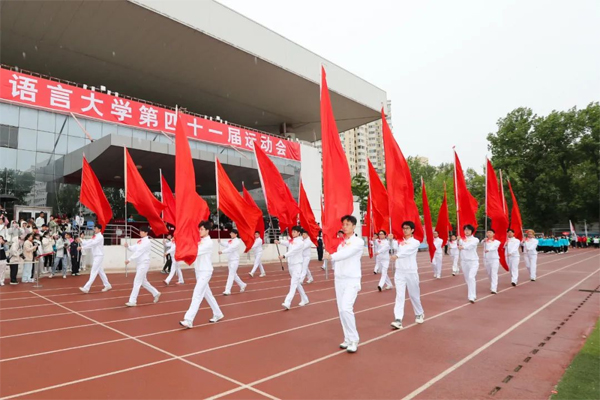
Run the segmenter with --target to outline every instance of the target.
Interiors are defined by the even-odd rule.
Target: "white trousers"
[[[520,257],[518,256],[508,256],[507,258],[507,262],[509,266],[509,270],[511,275],[511,282],[517,284],[518,282]]]
[[[228,263],[228,268],[229,272],[228,277],[226,284],[225,291],[226,293],[230,293],[234,282],[242,288],[247,285],[241,280],[237,274],[237,272],[239,265],[239,259],[236,260],[230,260]]]
[[[5,260],[0,260],[0,285],[4,285],[5,275],[7,268],[7,261]]]
[[[420,298],[419,276],[417,271],[413,272],[408,272],[397,270],[396,271],[394,278],[396,286],[396,294],[394,312],[395,319],[402,320],[404,315],[405,299],[405,294],[407,289],[409,295],[415,316],[424,314]]]
[[[468,300],[476,300],[476,277],[479,266],[479,260],[466,260],[462,259],[461,262],[462,269],[464,276],[468,289]]]
[[[303,282],[307,278],[312,281],[313,277],[309,269],[310,257],[305,257],[307,258],[303,258],[302,269],[301,278],[301,282]]]
[[[380,262],[380,256],[376,255],[375,256],[375,260],[374,273],[378,273],[379,272]]]
[[[102,264],[103,260],[103,256],[97,256],[93,257],[93,261],[89,279],[87,283],[85,284],[84,289],[87,291],[89,291],[95,279],[99,275],[103,283],[104,287],[111,287],[111,286],[105,273]]]
[[[251,271],[252,274],[254,274],[259,267],[260,269],[261,274],[262,274],[266,273],[265,272],[264,268],[261,262],[262,255],[262,251],[260,252],[256,252],[255,254],[254,265]]]
[[[291,277],[290,285],[290,289],[284,301],[284,304],[289,307],[290,305],[297,290],[303,303],[309,300],[306,294],[302,285],[302,280],[303,264],[297,264],[295,265],[289,265],[288,267]]]
[[[499,259],[489,259],[485,261],[485,265],[488,276],[490,280],[490,290],[497,293],[498,277],[499,263]]]
[[[388,273],[389,263],[389,258],[387,259],[382,259],[378,257],[376,267],[380,272],[381,270],[381,275],[380,280],[378,286],[382,288],[386,286],[393,287],[391,280],[389,277]]]
[[[148,262],[138,265],[136,269],[136,274],[134,280],[133,289],[129,298],[129,302],[135,304],[141,287],[149,291],[152,296],[154,297],[159,294],[158,290],[149,283],[147,279],[147,275],[150,265],[149,260]]]
[[[530,279],[536,279],[537,263],[537,254],[526,254],[525,257],[525,263],[530,275]]]
[[[335,288],[337,304],[344,335],[344,340],[348,342],[359,342],[359,335],[356,326],[355,316],[353,311],[356,298],[361,289],[361,278],[343,278],[335,277]]]
[[[452,254],[452,252],[451,251],[450,255],[452,259],[452,273],[456,274],[459,273],[459,269],[458,265],[459,259],[459,254],[457,251],[456,254]]]
[[[213,316],[218,316],[223,315],[210,289],[209,284],[212,275],[212,271],[202,271],[196,270],[196,284],[193,292],[191,304],[183,319],[193,324],[193,322],[203,299],[206,299],[213,312]]]
[[[434,257],[432,262],[432,266],[434,274],[437,277],[441,277],[442,263],[442,254],[434,253]]]
[[[165,281],[169,285],[176,272],[178,276],[178,283],[183,284],[184,282],[182,271],[180,265],[181,264],[177,261],[173,260],[171,270],[168,276],[165,280]]]

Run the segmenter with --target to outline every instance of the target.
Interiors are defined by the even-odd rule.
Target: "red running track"
[[[88,296],[78,292],[88,276],[42,280],[43,288],[35,289],[28,283],[0,288],[0,397],[42,399],[132,399],[248,398],[339,399],[455,398],[546,399],[600,315],[600,294],[580,291],[597,289],[600,283],[600,251],[580,250],[563,255],[539,255],[537,282],[528,281],[523,263],[518,287],[511,287],[508,273],[501,271],[498,296],[489,294],[489,281],[482,266],[477,277],[478,302],[468,304],[463,276],[450,276],[450,257],[444,257],[443,279],[433,279],[426,253],[419,254],[422,300],[426,317],[424,325],[412,324],[410,303],[406,305],[405,329],[393,332],[389,325],[393,318],[394,291],[377,292],[378,276],[372,275],[373,261],[363,257],[363,285],[354,307],[362,343],[355,355],[337,349],[343,338],[336,307],[332,276],[327,281],[317,262],[310,263],[316,282],[305,286],[311,303],[303,308],[294,306],[300,301],[296,295],[291,311],[282,311],[281,304],[289,288],[289,275],[276,264],[267,266],[267,277],[249,279],[249,267],[240,268],[241,278],[249,284],[246,293],[216,297],[226,317],[221,322],[209,325],[210,311],[204,302],[192,330],[183,330],[178,324],[190,303],[194,283],[192,270],[185,270],[186,285],[163,286],[164,275],[152,271],[148,279],[163,293],[157,305],[143,289],[136,308],[125,308],[134,276],[108,275],[114,289],[102,294],[99,279]],[[223,291],[227,273],[221,268],[214,273],[210,286],[215,294]]]

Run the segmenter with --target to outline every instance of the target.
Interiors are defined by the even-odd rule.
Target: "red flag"
[[[248,204],[239,193],[229,178],[218,159],[216,159],[217,191],[217,201],[219,209],[236,224],[239,236],[246,246],[245,253],[250,250],[254,242],[254,235],[259,219],[262,219],[262,212],[257,209],[249,207]]]
[[[259,146],[254,146],[258,169],[269,214],[278,218],[281,232],[283,233],[286,229],[297,225],[297,218],[300,211],[296,202],[284,181],[279,171],[275,165],[266,154]]]
[[[389,214],[391,218],[392,232],[396,238],[403,238],[402,225],[403,221],[412,221],[415,225],[414,238],[423,242],[424,234],[420,219],[420,215],[414,199],[414,187],[409,167],[398,145],[393,136],[386,119],[383,108],[382,109],[383,139],[385,152],[386,172],[387,190],[389,205]]]
[[[454,173],[455,185],[455,193],[457,200],[457,231],[462,238],[465,239],[463,226],[469,224],[473,226],[476,230],[478,226],[476,216],[478,205],[477,200],[472,196],[467,187],[461,164],[456,151],[454,151],[455,157],[455,169]]]
[[[126,201],[133,205],[140,215],[144,216],[148,221],[152,230],[157,235],[161,235],[169,232],[161,218],[160,213],[165,207],[152,193],[145,183],[130,155],[126,147],[124,149],[126,161],[125,182],[125,187]]]
[[[374,232],[375,231],[379,232],[380,230],[389,231],[389,207],[387,191],[375,169],[369,159],[368,160],[369,177],[371,208]]]
[[[501,242],[498,252],[500,257],[500,263],[504,269],[508,271],[509,269],[505,256],[504,246],[507,239],[507,231],[509,223],[503,208],[503,202],[496,175],[491,162],[487,158],[486,175],[487,182],[486,185],[486,197],[487,201],[486,214],[492,221],[491,228],[495,230],[495,238]]]
[[[176,229],[174,235],[177,244],[176,249],[175,260],[182,261],[189,265],[193,264],[197,256],[199,238],[199,223],[209,215],[208,204],[196,193],[196,185],[195,172],[189,144],[185,130],[182,114],[177,115],[176,136],[176,155],[175,159],[176,165],[175,169],[176,181],[175,187],[176,213]]]
[[[324,68],[322,68],[321,85],[321,101],[320,106],[322,146],[324,210],[322,217],[322,228],[325,250],[330,253],[336,253],[339,242],[337,234],[341,227],[341,218],[345,215],[351,215],[353,211],[353,196],[351,186],[351,177],[347,159],[341,144],[333,112]]]
[[[161,175],[162,187],[162,198],[164,207],[163,216],[163,220],[167,223],[173,226],[176,226],[176,205],[175,198],[164,176],[165,175]]]
[[[422,197],[424,218],[425,230],[426,238],[431,261],[433,261],[434,256],[436,249],[435,250],[433,231],[432,221],[431,214],[429,206],[428,201],[425,184],[423,179],[421,177],[422,191]]]
[[[502,202],[503,210],[506,216],[507,220],[509,219],[509,213],[508,209],[505,195],[504,191],[502,175],[502,170],[499,170],[500,185],[500,189]]]
[[[300,225],[308,232],[308,236],[315,245],[318,246],[318,236],[320,228],[316,221],[314,214],[303,186],[302,181],[300,184],[299,209],[300,207]]]
[[[246,189],[244,185],[243,186],[243,197],[247,204],[252,208],[259,211],[261,215],[261,218],[259,218],[256,226],[255,231],[258,231],[260,234],[260,236],[264,244],[264,237],[265,229],[264,220],[262,216],[262,212],[254,200],[251,195]]]
[[[367,239],[369,243],[368,248],[369,258],[373,258],[373,247],[370,242],[373,240],[373,229],[372,224],[373,226],[372,215],[372,205],[371,196],[369,195],[367,199],[367,209],[365,215],[364,221],[367,235]]]
[[[99,182],[91,167],[84,156],[83,158],[82,171],[82,176],[80,192],[80,202],[96,214],[96,218],[98,222],[102,227],[102,233],[106,228],[107,223],[112,219],[113,215],[112,210]]]
[[[515,196],[509,179],[508,181],[509,189],[511,194],[512,202],[511,218],[510,223],[510,229],[514,230],[515,237],[521,241],[523,240],[523,228],[521,216],[520,211],[517,200]]]
[[[444,194],[443,201],[438,214],[437,224],[435,229],[441,239],[443,239],[443,247],[447,244],[449,237],[449,231],[453,230],[449,219],[449,214],[448,209],[446,188],[444,183]]]

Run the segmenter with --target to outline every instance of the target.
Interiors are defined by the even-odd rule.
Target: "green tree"
[[[367,202],[369,194],[369,186],[368,182],[364,176],[360,174],[356,174],[352,179],[352,191],[353,195],[359,197],[361,216],[363,216],[366,211],[367,206]]]
[[[32,192],[35,182],[34,174],[30,172],[19,171],[5,168],[6,169],[0,170],[0,193],[14,196],[16,198],[15,203],[20,205],[25,204],[25,199]]]

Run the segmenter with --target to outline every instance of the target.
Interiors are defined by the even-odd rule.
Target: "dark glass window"
[[[18,148],[18,128],[13,126],[5,125],[0,125],[0,147],[5,147],[14,149]]]

